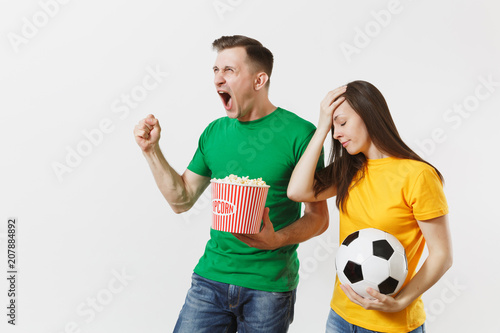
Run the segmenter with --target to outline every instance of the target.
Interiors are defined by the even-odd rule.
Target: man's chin
[[[227,113],[228,118],[235,119],[236,119],[240,116],[239,115],[236,111],[232,110],[226,110],[226,115]]]

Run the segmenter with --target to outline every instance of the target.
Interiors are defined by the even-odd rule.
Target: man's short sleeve
[[[306,139],[302,142],[298,148],[296,158],[296,165],[304,153],[308,146],[310,141],[316,130],[316,128],[312,125],[311,125],[313,128],[311,132],[307,135]],[[317,164],[316,170],[320,170],[324,168],[325,167],[324,158],[324,149],[322,148],[320,156],[318,161]]]
[[[205,161],[204,151],[206,136],[206,129],[201,135],[198,142],[198,147],[192,159],[187,168],[191,171],[199,175],[207,177],[211,177],[212,173]]]

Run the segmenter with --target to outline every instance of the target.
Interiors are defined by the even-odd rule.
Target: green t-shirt
[[[209,125],[200,136],[198,148],[188,168],[193,173],[212,178],[223,178],[231,174],[242,177],[261,178],[270,186],[265,207],[270,207],[270,218],[276,231],[300,219],[301,204],[288,199],[286,192],[292,172],[306,148],[315,130],[315,126],[292,113],[278,107],[274,112],[258,120],[245,122],[225,117],[216,120]],[[274,250],[262,250],[250,247],[236,238],[230,233],[211,229],[205,251],[194,271],[201,276],[216,281],[258,290],[281,292],[293,290],[298,285],[298,272],[299,264],[296,251],[298,244],[290,245]],[[323,156],[318,163],[319,168],[324,166]]]

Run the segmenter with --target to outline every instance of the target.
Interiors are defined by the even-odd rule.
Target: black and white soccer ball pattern
[[[365,291],[369,286],[383,294],[390,295],[397,293],[402,286],[406,278],[408,271],[408,266],[405,249],[395,236],[381,230],[372,228],[358,230],[345,238],[337,252],[335,264],[338,277],[341,283],[350,285],[357,294],[366,298],[373,298]]]

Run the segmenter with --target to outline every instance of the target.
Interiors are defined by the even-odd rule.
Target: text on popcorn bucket
[[[212,209],[213,213],[217,215],[221,215],[225,216],[226,215],[230,215],[235,213],[235,207],[232,203],[225,200],[219,199],[213,199],[212,202]]]

